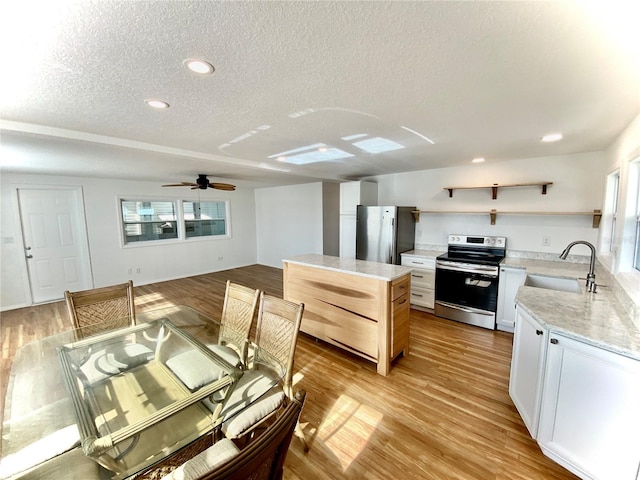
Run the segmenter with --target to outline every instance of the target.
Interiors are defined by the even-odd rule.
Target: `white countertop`
[[[404,252],[400,255],[412,255],[420,257],[434,259],[438,256],[442,254],[446,253],[446,250],[430,250],[416,249],[410,251]]]
[[[283,263],[290,263],[336,271],[344,273],[391,281],[410,273],[413,269],[408,267],[353,259],[316,254],[306,254],[283,259]]]
[[[519,288],[516,298],[516,304],[531,315],[551,332],[561,334],[601,348],[640,360],[640,329],[633,321],[630,315],[622,306],[608,286],[599,285],[595,294],[586,292],[585,282],[580,280],[583,293],[575,293],[538,288],[524,285]],[[526,269],[527,273],[566,278],[585,278],[589,268],[589,264],[512,258],[507,258],[500,266]]]

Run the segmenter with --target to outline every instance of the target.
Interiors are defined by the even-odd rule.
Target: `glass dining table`
[[[218,344],[220,331],[219,323],[189,307],[174,306],[138,314],[136,325],[85,337],[81,329],[72,330],[25,345],[18,350],[13,361],[6,398],[2,435],[2,458],[0,462],[0,479],[31,479],[76,478],[86,480],[132,478],[180,450],[213,433],[222,423],[249,406],[250,401],[229,409],[226,403],[245,370],[221,349],[208,347]],[[265,394],[283,378],[285,366],[271,362],[259,386]],[[260,398],[254,391],[253,400]]]

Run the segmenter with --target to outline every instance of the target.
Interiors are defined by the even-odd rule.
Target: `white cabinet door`
[[[544,453],[581,477],[602,480],[636,480],[640,464],[640,377],[640,361],[620,355],[552,333],[549,342],[538,441]]]
[[[517,309],[515,331],[514,335],[509,387],[509,393],[531,436],[535,439],[538,431],[538,423],[542,393],[543,380],[548,331],[544,328],[532,317],[521,309]]]
[[[356,255],[356,215],[340,215],[340,257],[350,258],[355,259]]]
[[[497,327],[499,330],[513,332],[516,314],[515,309],[515,298],[519,287],[524,283],[526,275],[526,270],[518,268],[506,267],[501,267],[500,272],[498,296],[497,315]]]

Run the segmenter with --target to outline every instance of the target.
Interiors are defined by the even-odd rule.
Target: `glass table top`
[[[177,306],[138,314],[136,326],[111,331],[84,338],[81,330],[73,330],[28,344],[19,349],[13,362],[5,405],[0,478],[19,478],[24,472],[42,469],[61,453],[85,462],[89,459],[100,465],[97,478],[128,478],[213,430],[229,416],[222,411],[226,401],[244,372],[210,346],[218,344],[220,324],[188,307]],[[270,366],[265,392],[281,380],[285,366]],[[238,414],[243,408],[236,408],[230,415]],[[56,478],[43,475],[35,475],[39,478]],[[84,454],[78,458],[78,450]]]

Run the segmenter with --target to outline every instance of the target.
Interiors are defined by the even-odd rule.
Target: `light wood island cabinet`
[[[320,255],[303,255],[283,260],[283,295],[285,299],[305,305],[301,331],[376,363],[378,374],[388,375],[393,359],[402,354],[407,355],[409,346],[410,282],[411,269],[402,266]]]

